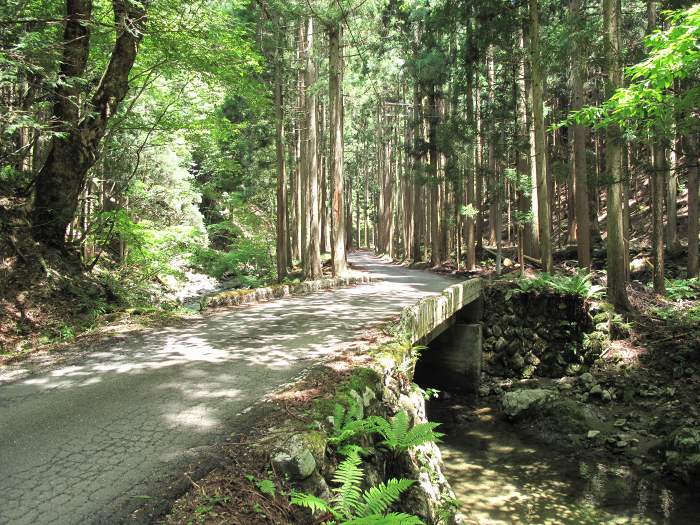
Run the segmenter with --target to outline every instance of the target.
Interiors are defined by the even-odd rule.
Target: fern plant
[[[429,442],[436,442],[445,435],[435,430],[440,424],[433,422],[419,423],[411,428],[408,413],[404,410],[398,413],[389,421],[381,417],[370,417],[375,431],[384,439],[379,444],[391,450],[394,454],[398,454],[416,446]]]
[[[519,289],[523,292],[527,293],[538,290],[547,289],[563,294],[572,295],[577,295],[586,301],[603,297],[605,287],[592,283],[592,273],[579,272],[571,276],[543,272],[532,278],[520,278],[515,281]]]
[[[366,490],[361,489],[364,473],[360,467],[361,461],[360,455],[353,451],[348,456],[339,466],[332,481],[338,485],[332,489],[333,495],[329,501],[310,494],[296,492],[292,494],[291,503],[310,509],[314,513],[325,513],[330,515],[331,519],[325,522],[331,525],[422,525],[423,523],[418,517],[399,512],[388,512],[391,506],[400,499],[401,495],[414,484],[414,480],[400,479],[391,479],[385,483],[381,483]]]
[[[692,300],[700,298],[700,278],[692,278],[688,279],[676,279],[672,280],[666,279],[665,283],[667,296],[671,301]]]
[[[363,409],[357,402],[350,398],[348,408],[337,402],[334,407],[334,413],[332,417],[332,434],[328,440],[329,444],[337,446],[339,451],[343,453],[353,450],[361,450],[360,447],[347,445],[350,441],[355,440],[361,436],[371,433],[373,429],[371,421],[363,417]]]

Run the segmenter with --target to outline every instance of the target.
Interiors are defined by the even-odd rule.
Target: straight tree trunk
[[[422,246],[423,230],[423,217],[425,213],[422,197],[423,190],[422,157],[420,151],[423,133],[422,126],[423,117],[422,114],[422,97],[418,83],[415,83],[413,91],[413,137],[414,137],[412,154],[413,164],[413,182],[414,190],[413,195],[414,199],[413,206],[414,217],[413,236],[413,247],[412,252],[414,261],[418,262],[422,260],[423,256]]]
[[[658,141],[654,139],[652,148],[653,154],[653,168],[650,179],[650,185],[652,192],[652,257],[654,266],[653,273],[653,280],[654,290],[660,294],[665,294],[664,263],[664,234],[663,213],[665,189],[665,184],[664,175],[666,171],[665,153],[664,148],[660,146]]]
[[[473,59],[474,43],[473,27],[470,20],[469,29],[469,42],[471,53],[467,59],[466,70],[466,118],[469,131],[469,143],[467,147],[467,171],[465,179],[466,189],[466,200],[465,204],[474,206],[475,200],[475,194],[477,133],[474,106],[474,63]],[[465,217],[465,232],[464,236],[466,248],[466,271],[473,271],[476,266],[476,247],[475,218],[473,213]]]
[[[608,300],[620,309],[628,310],[630,306],[626,288],[627,272],[625,266],[622,206],[622,159],[623,147],[621,130],[613,124],[606,129],[606,177],[608,186],[607,195],[607,219],[608,227],[607,250],[607,278]],[[622,85],[621,46],[620,40],[621,10],[620,0],[603,0],[603,17],[605,56],[607,65],[608,85],[607,94],[610,95]]]
[[[522,54],[518,60],[518,72],[516,82],[516,105],[517,131],[516,166],[518,186],[516,190],[518,206],[521,216],[517,222],[518,236],[518,257],[521,273],[523,273],[525,264],[524,257],[525,252],[533,253],[533,248],[537,243],[532,241],[532,221],[525,221],[526,214],[532,211],[531,200],[527,192],[523,191],[524,179],[530,177],[531,170],[530,165],[530,139],[528,121],[528,95],[526,83],[526,68],[524,32],[522,24],[519,29],[519,48]]]
[[[678,169],[679,165],[678,158],[678,153],[681,147],[680,140],[675,140],[672,149],[670,147],[668,167],[666,195],[666,212],[667,216],[666,241],[669,253],[676,255],[681,252],[681,248],[678,233],[678,211],[677,202],[678,180]]]
[[[430,172],[431,206],[431,218],[430,222],[431,242],[431,266],[437,266],[442,262],[440,226],[439,220],[440,214],[440,191],[438,179],[438,153],[437,142],[438,112],[436,86],[431,84],[428,97],[428,129],[429,139],[428,143]]]
[[[311,272],[308,255],[309,251],[309,234],[310,212],[308,207],[309,201],[309,112],[307,101],[307,74],[308,63],[307,54],[307,34],[309,21],[306,17],[299,25],[299,56],[300,60],[299,69],[299,149],[300,153],[299,176],[299,194],[300,198],[299,223],[301,234],[300,252],[303,274],[308,277]]]
[[[326,114],[324,103],[319,103],[318,114],[318,147],[319,169],[319,206],[320,228],[321,233],[320,238],[320,250],[322,254],[331,252],[331,226],[330,207],[328,206],[329,194],[332,190],[329,187],[329,162],[328,155],[326,155],[325,130],[328,124],[328,118]]]
[[[664,265],[664,237],[663,210],[665,193],[666,153],[660,138],[652,137],[651,143],[652,163],[653,167],[649,183],[652,197],[652,256],[654,265],[653,274],[653,280],[654,290],[660,294],[665,294]],[[656,6],[654,0],[647,0],[647,34],[651,34],[656,26]]]
[[[475,231],[476,243],[476,249],[481,250],[483,243],[483,201],[484,199],[483,190],[483,125],[480,91],[477,74],[476,79],[475,96],[476,132],[476,170],[475,174],[476,198],[476,209],[477,213]]]
[[[287,187],[285,159],[284,130],[283,91],[282,85],[283,81],[281,58],[277,50],[274,59],[274,86],[276,133],[275,138],[277,169],[277,184],[276,251],[277,277],[280,282],[286,277],[289,264],[288,257],[288,248],[289,237],[287,203]],[[280,49],[281,34],[278,34],[278,45],[275,49]],[[277,32],[281,32],[278,19]]]
[[[577,254],[580,268],[591,268],[591,249],[588,181],[586,151],[586,128],[579,124],[573,124],[574,199],[575,201]],[[584,81],[587,67],[583,50],[581,22],[581,0],[570,0],[570,9],[572,21],[576,28],[573,37],[572,72],[572,110],[574,111],[583,107],[584,103]]]
[[[698,165],[700,162],[700,150],[698,146],[698,140],[696,135],[690,134],[684,142],[684,152],[686,161],[688,176],[688,253],[687,274],[689,278],[694,277],[698,277],[699,273],[700,229],[700,181]]]
[[[486,55],[487,83],[488,103],[489,110],[487,127],[488,133],[488,171],[487,175],[488,185],[489,215],[488,221],[489,227],[489,245],[495,246],[497,237],[498,217],[498,184],[496,170],[496,161],[495,148],[497,140],[495,134],[495,127],[493,111],[495,104],[495,76],[494,53],[493,44],[487,48]]]
[[[345,212],[343,204],[344,183],[343,162],[343,102],[342,81],[343,61],[341,52],[342,44],[342,25],[331,25],[328,30],[329,46],[329,95],[330,117],[330,130],[331,134],[330,149],[332,196],[332,239],[331,244],[333,273],[337,276],[344,274],[347,270],[346,253],[345,249],[346,241]]]
[[[541,258],[545,271],[551,273],[553,268],[551,236],[551,217],[549,193],[547,178],[546,151],[546,135],[544,121],[543,90],[543,75],[541,67],[541,62],[539,36],[539,17],[537,0],[529,0],[530,12],[530,56],[532,92],[535,156],[534,160],[536,181],[539,227],[540,248]]]
[[[305,275],[306,279],[318,279],[322,277],[320,252],[319,184],[318,146],[317,99],[313,86],[317,79],[316,65],[313,59],[314,31],[314,19],[309,17],[307,26],[306,45],[306,68],[305,72],[307,125],[307,182],[308,180],[306,211],[308,215],[308,233],[307,262]]]

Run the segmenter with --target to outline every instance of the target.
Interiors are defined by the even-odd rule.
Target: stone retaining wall
[[[600,355],[601,347],[589,344],[585,335],[593,330],[593,323],[587,307],[580,296],[538,291],[523,292],[513,283],[497,283],[487,288],[484,293],[485,300],[484,337],[483,349],[485,370],[492,375],[525,378],[535,376],[558,377],[562,375],[574,375],[580,373]]]

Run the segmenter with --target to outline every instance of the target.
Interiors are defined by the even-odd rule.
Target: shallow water
[[[443,423],[441,430],[447,434],[440,446],[445,467],[444,471],[454,490],[467,523],[487,525],[536,524],[540,525],[645,524],[700,524],[700,495],[685,487],[660,485],[639,477],[625,467],[588,461],[585,457],[559,452],[516,435],[514,426],[496,417],[490,406],[470,407],[444,401],[432,401],[429,411],[429,418]],[[469,421],[455,421],[455,413],[468,414]]]

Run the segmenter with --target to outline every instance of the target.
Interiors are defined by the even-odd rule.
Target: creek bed
[[[539,525],[648,524],[700,524],[700,496],[689,487],[667,483],[660,484],[638,476],[625,466],[587,458],[584,450],[573,453],[542,444],[518,433],[518,427],[503,420],[496,406],[462,397],[441,395],[439,399],[430,400],[428,411],[429,420],[442,422],[440,430],[446,434],[440,446],[444,463],[444,473],[454,490],[467,523],[485,525],[535,524]]]

